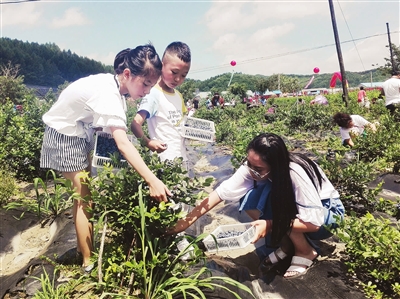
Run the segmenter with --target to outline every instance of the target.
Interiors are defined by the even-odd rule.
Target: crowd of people
[[[182,95],[176,88],[182,84],[190,71],[191,55],[189,46],[182,42],[173,42],[168,45],[160,58],[152,44],[142,45],[132,49],[124,49],[117,54],[114,61],[115,74],[98,74],[79,79],[66,88],[42,119],[46,125],[41,154],[41,167],[61,172],[63,177],[70,180],[80,197],[74,200],[73,215],[78,245],[58,261],[80,263],[84,272],[92,271],[94,264],[91,258],[94,250],[92,215],[87,208],[93,206],[90,190],[83,180],[83,172],[90,172],[91,164],[90,154],[94,146],[94,134],[98,129],[111,134],[124,157],[149,185],[150,195],[160,202],[166,202],[172,194],[166,185],[153,174],[127,136],[128,128],[126,94],[133,99],[143,98],[130,126],[133,133],[143,146],[158,154],[162,161],[182,158],[184,167],[189,170],[184,137],[180,136],[179,127],[188,110]],[[284,274],[285,278],[297,277],[306,273],[320,253],[313,240],[320,240],[331,236],[330,228],[335,228],[345,212],[338,192],[318,165],[305,156],[290,153],[281,137],[272,133],[262,133],[254,138],[247,146],[245,158],[237,171],[212,192],[170,230],[170,234],[182,232],[222,201],[229,200],[237,201],[239,211],[245,211],[253,220],[252,224],[257,229],[252,244],[265,237],[271,251],[261,262],[260,267],[265,270],[285,259],[291,258],[291,265]],[[332,117],[339,126],[343,145],[354,146],[352,134],[363,134],[368,126],[374,132],[377,127],[359,115],[351,115],[339,112]],[[386,99],[386,106],[393,114],[400,101],[400,73],[394,73],[392,77],[384,83],[383,89]],[[225,106],[225,99],[216,92],[206,105],[215,108]],[[199,98],[195,97],[190,105],[189,110],[199,108]],[[357,99],[365,104],[366,95],[361,88]],[[142,126],[147,121],[149,136],[144,133]],[[297,103],[304,105],[303,99]],[[263,106],[267,101],[260,101]],[[324,102],[314,104],[329,104]]]

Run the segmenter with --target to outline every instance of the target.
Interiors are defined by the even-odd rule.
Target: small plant
[[[49,170],[46,175],[46,181],[40,178],[34,178],[34,186],[36,194],[38,210],[37,211],[39,217],[43,217],[43,214],[48,217],[56,217],[63,211],[68,208],[72,205],[72,198],[77,195],[70,191],[74,188],[72,188],[72,182],[69,180],[58,178],[54,170]],[[48,187],[51,181],[54,185],[53,187]]]
[[[58,285],[56,279],[58,270],[55,267],[52,279],[49,276],[49,275],[45,269],[43,267],[43,274],[41,274],[40,278],[36,277],[33,277],[41,282],[41,290],[37,291],[34,296],[33,298],[36,299],[67,299],[71,298],[66,291],[66,285],[62,284]]]

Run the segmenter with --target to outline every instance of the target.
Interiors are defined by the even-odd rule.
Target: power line
[[[270,56],[262,57],[255,58],[241,61],[237,61],[238,64],[246,64],[275,58],[301,53],[315,50],[332,46],[335,46],[335,44],[327,44],[329,45],[317,46],[319,47],[310,48],[294,51],[284,53],[276,54]],[[228,63],[220,65],[216,66],[208,67],[190,71],[191,74],[196,73],[215,70],[228,67],[231,65]],[[382,34],[377,34],[350,40],[344,41],[339,44],[342,44],[366,39],[385,35],[387,35],[387,33],[380,33]],[[400,31],[395,31],[391,33],[399,33]]]
[[[9,1],[5,2],[1,1],[0,3],[1,5],[6,4],[15,4],[27,2],[40,1],[38,0],[16,0],[14,1]]]
[[[348,24],[342,9],[340,4],[338,0],[337,1],[337,2],[341,11],[342,15],[348,30],[351,37],[353,40],[353,37]],[[361,63],[364,70],[365,72],[365,68],[361,57],[357,47],[356,43],[353,41],[355,49],[356,49],[356,51]]]

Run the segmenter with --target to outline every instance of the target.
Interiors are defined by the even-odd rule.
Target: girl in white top
[[[363,134],[366,127],[369,127],[373,132],[377,131],[375,125],[371,123],[361,116],[359,115],[350,115],[345,113],[337,112],[333,117],[335,123],[339,125],[340,129],[341,139],[342,137],[342,143],[345,147],[347,145],[353,148],[354,144],[351,135],[356,136]]]
[[[245,210],[255,221],[251,223],[256,227],[256,234],[251,243],[255,243],[259,238],[270,235],[272,243],[275,247],[280,246],[276,251],[271,253],[262,263],[261,267],[268,267],[287,257],[290,253],[292,247],[294,247],[294,253],[291,266],[283,276],[287,278],[304,274],[318,256],[318,252],[313,246],[311,240],[322,240],[332,235],[325,227],[325,225],[336,226],[336,215],[342,218],[344,214],[344,209],[337,192],[319,166],[303,155],[295,155],[289,153],[283,140],[278,135],[271,133],[264,133],[255,137],[249,144],[247,148],[247,157],[244,163],[231,178],[225,181],[185,217],[178,222],[171,232],[179,232],[184,230],[199,218],[223,200],[242,200],[241,209]],[[243,196],[252,190],[251,194],[247,200]],[[262,186],[260,191],[256,191],[257,186]]]
[[[126,112],[125,94],[129,94],[133,99],[144,97],[157,82],[161,73],[162,63],[152,44],[148,44],[131,49],[126,49],[117,54],[114,63],[116,75],[108,74],[101,74],[89,76],[78,80],[70,84],[60,95],[58,100],[43,117],[46,126],[41,155],[41,167],[54,169],[60,171],[64,178],[71,180],[76,190],[84,200],[74,200],[73,214],[77,238],[77,254],[82,257],[82,266],[85,271],[90,271],[93,266],[89,261],[93,250],[91,215],[87,210],[87,206],[92,206],[88,185],[82,183],[85,171],[90,172],[90,153],[93,149],[93,140],[94,128],[111,133],[121,153],[149,185],[150,195],[160,201],[167,201],[167,194],[172,195],[168,189],[151,171],[144,162],[136,149],[127,137]]]

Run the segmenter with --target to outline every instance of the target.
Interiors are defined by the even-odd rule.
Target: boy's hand
[[[152,139],[148,142],[147,147],[152,151],[156,151],[154,152],[160,153],[164,151],[168,148],[167,144],[159,140],[153,139]]]

